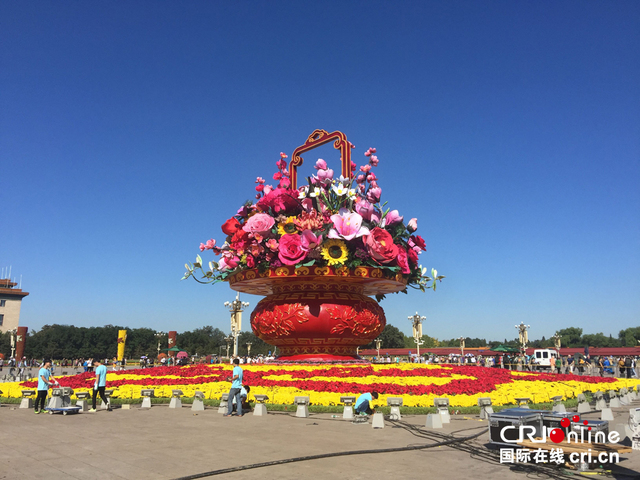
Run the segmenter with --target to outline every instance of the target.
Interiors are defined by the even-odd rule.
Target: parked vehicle
[[[555,365],[556,358],[558,357],[558,352],[554,349],[535,349],[534,351],[535,363],[538,368],[551,369],[551,361]]]

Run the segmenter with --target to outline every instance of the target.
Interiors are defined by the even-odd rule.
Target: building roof
[[[20,289],[14,288],[19,284],[13,282],[9,279],[0,279],[0,296],[5,297],[17,297],[22,298],[30,294],[29,292],[25,292]]]

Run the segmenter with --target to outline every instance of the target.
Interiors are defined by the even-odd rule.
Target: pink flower
[[[258,184],[255,188],[256,191],[260,192],[264,190],[264,186],[262,184]]]
[[[222,257],[219,262],[219,270],[234,269],[238,266],[240,259],[235,255],[231,252],[224,252]]]
[[[264,195],[257,204],[257,206],[261,211],[266,211],[270,208],[277,214],[282,214],[295,215],[300,212],[301,207],[297,197],[298,196],[297,191],[283,188],[278,188]],[[265,185],[265,194],[267,189]]]
[[[411,232],[413,232],[417,230],[417,218],[413,218],[408,222],[407,227],[407,229]]]
[[[331,169],[320,169],[322,170],[318,170],[318,178],[321,182],[325,182],[333,179],[334,171]]]
[[[356,163],[352,161],[351,162],[351,166],[350,164],[351,172],[355,172],[357,167]]]
[[[211,239],[207,241],[206,244],[200,244],[200,250],[203,251],[206,249],[214,250],[213,249],[216,244],[216,241],[213,239]]]
[[[273,191],[273,186],[269,185],[266,185],[265,184],[263,193],[266,195]]]
[[[377,227],[372,230],[370,234],[363,236],[363,241],[367,250],[373,259],[379,263],[389,263],[396,259],[398,255],[398,247],[393,243],[393,239],[390,233],[382,228]]]
[[[317,170],[326,170],[327,168],[327,162],[322,159],[318,159],[314,167]]]
[[[301,240],[301,236],[296,234],[285,234],[280,239],[278,255],[279,258],[282,263],[288,265],[294,265],[300,262],[306,257],[307,253],[302,247]]]
[[[277,240],[272,238],[273,239],[269,239],[266,243],[266,246],[271,250],[275,252],[276,251],[278,250],[279,246],[279,244]]]
[[[362,216],[364,220],[375,223],[379,223],[380,219],[380,213],[374,206],[374,205],[365,200],[360,200],[362,201],[357,202],[355,206],[356,212]]]
[[[361,166],[360,169],[361,172],[367,173],[371,170],[371,166],[369,165],[363,165],[365,166]]]
[[[339,210],[339,214],[335,214],[330,217],[335,227],[329,231],[328,237],[334,239],[341,239],[350,240],[370,233],[367,227],[362,226],[363,217],[357,213],[350,213],[347,209],[343,208]]]
[[[265,182],[265,180],[261,177],[257,177],[256,182],[254,183],[260,184],[264,184]]]
[[[403,221],[403,216],[400,216],[398,210],[393,210],[389,212],[388,212],[386,216],[385,217],[386,221],[386,225],[392,225],[397,223]]]
[[[304,230],[301,235],[301,245],[303,249],[307,251],[311,250],[315,248],[322,243],[322,235],[317,236],[310,230]]]
[[[369,162],[374,167],[378,165],[379,161],[376,155],[371,155]]]
[[[274,225],[275,221],[274,218],[267,214],[262,213],[258,213],[247,219],[246,223],[243,225],[243,229],[245,232],[252,233],[265,234],[269,232]]]
[[[284,154],[286,153],[280,152],[280,156],[282,159],[287,158],[288,158],[288,155]]]
[[[375,187],[370,188],[368,192],[367,193],[367,198],[371,203],[375,203],[379,202],[381,194],[381,190],[379,187],[375,186]]]
[[[287,157],[282,157],[281,160],[278,160],[276,163],[276,167],[277,165],[278,169],[282,170],[286,168],[286,163],[282,158],[286,158]]]
[[[406,274],[410,274],[411,272],[408,262],[408,258],[407,251],[402,247],[398,247],[398,253],[397,260],[398,264],[401,268],[401,273]]]

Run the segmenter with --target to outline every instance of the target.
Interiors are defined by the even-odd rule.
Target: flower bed
[[[386,404],[386,396],[403,397],[404,406],[432,406],[435,397],[449,397],[451,406],[476,406],[478,397],[490,397],[494,405],[513,404],[516,397],[530,397],[533,402],[549,402],[551,397],[557,395],[572,398],[584,391],[602,391],[635,386],[637,379],[622,379],[521,372],[472,366],[443,366],[412,364],[385,365],[244,365],[244,384],[251,386],[251,394],[267,394],[271,404],[292,404],[296,395],[308,395],[312,405],[338,405],[342,395],[357,395],[370,391],[380,392],[379,404]],[[154,388],[156,397],[171,397],[171,389],[181,389],[187,397],[193,397],[196,390],[204,392],[207,398],[217,398],[230,390],[231,365],[199,365],[186,367],[161,367],[107,373],[107,387],[116,389],[114,397],[126,399],[138,399],[142,388]],[[91,390],[95,379],[95,373],[84,373],[73,376],[57,377],[61,385],[71,387],[77,392]],[[22,388],[37,388],[37,381],[2,383],[2,389],[8,397],[20,397]]]

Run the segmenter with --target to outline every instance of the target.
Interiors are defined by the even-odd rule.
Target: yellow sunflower
[[[346,244],[341,240],[334,239],[330,239],[322,244],[321,254],[324,259],[328,261],[328,265],[332,266],[338,264],[343,264],[347,260],[348,256],[348,252]]]
[[[298,230],[295,224],[296,216],[287,217],[286,222],[279,223],[277,228],[279,235],[292,234],[298,233]]]

